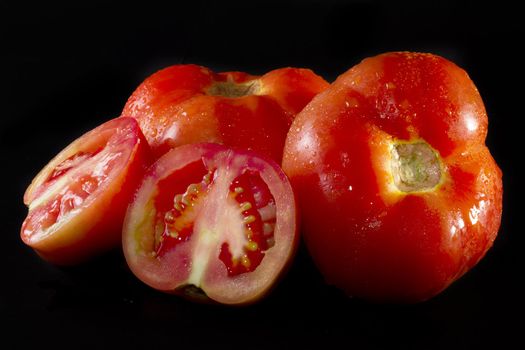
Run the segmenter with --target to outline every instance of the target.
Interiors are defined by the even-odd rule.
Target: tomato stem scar
[[[440,183],[442,172],[438,153],[434,150],[424,141],[419,141],[411,143],[399,143],[394,145],[391,152],[392,158],[392,173],[395,184],[400,191],[407,192],[423,191],[432,189]]]
[[[208,88],[207,93],[210,95],[215,96],[232,97],[230,98],[241,97],[251,95],[255,95],[259,94],[261,89],[261,83],[257,80],[252,80],[246,82],[240,83],[236,83],[232,81],[219,82],[215,82]]]

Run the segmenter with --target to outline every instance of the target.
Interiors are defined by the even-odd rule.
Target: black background
[[[517,167],[523,162],[520,120],[523,116],[523,56],[517,54],[525,40],[522,13],[511,1],[482,2],[310,1],[250,1],[233,3],[195,0],[179,4],[173,0],[169,6],[148,1],[143,4],[109,5],[101,0],[62,5],[0,2],[0,100],[0,158],[2,166],[0,256],[0,302],[1,342],[12,348],[108,348],[120,345],[126,348],[178,348],[182,346],[221,348],[278,348],[317,345],[357,348],[445,349],[523,346],[520,336],[525,330],[522,250],[524,242],[519,215],[523,208]],[[286,278],[267,300],[247,308],[231,308],[193,304],[149,289],[132,276],[118,251],[76,268],[60,269],[45,263],[19,241],[19,228],[27,211],[22,202],[23,191],[40,168],[69,142],[107,119],[118,116],[128,96],[143,79],[160,68],[177,63],[198,63],[219,70],[244,70],[256,75],[281,66],[308,66],[330,81],[365,57],[391,50],[427,51],[443,55],[467,70],[484,98],[490,121],[487,143],[504,173],[504,214],[500,233],[493,247],[479,265],[435,299],[416,305],[377,305],[347,298],[334,288],[325,285],[303,248]]]

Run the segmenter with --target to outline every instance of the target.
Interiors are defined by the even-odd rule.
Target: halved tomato
[[[121,228],[127,206],[150,161],[149,147],[135,119],[131,118],[117,118],[106,123],[83,135],[63,150],[40,171],[26,191],[24,197],[24,202],[30,209],[21,229],[21,238],[25,243],[33,248],[45,259],[56,264],[67,265],[80,262],[96,254],[118,246],[121,241]]]
[[[148,170],[133,202],[128,209],[123,230],[123,249],[129,266],[136,276],[145,283],[156,289],[185,296],[194,299],[212,300],[224,304],[244,304],[256,301],[267,293],[284,270],[295,253],[298,241],[295,199],[289,181],[278,165],[270,159],[264,159],[249,151],[239,151],[215,144],[192,144],[176,148],[164,155]]]

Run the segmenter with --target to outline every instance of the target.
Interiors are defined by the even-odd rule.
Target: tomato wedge
[[[128,209],[123,230],[123,248],[127,262],[134,274],[145,283],[158,290],[177,294],[193,299],[204,299],[226,304],[244,304],[254,302],[265,295],[285,269],[295,252],[298,241],[295,198],[286,176],[275,162],[262,158],[249,151],[238,151],[216,144],[193,144],[179,147],[165,154],[148,170],[133,202]]]
[[[110,121],[81,136],[62,151],[42,169],[25,192],[24,202],[30,209],[21,229],[21,238],[25,243],[33,248],[45,259],[56,264],[67,265],[74,264],[85,260],[96,254],[118,246],[121,240],[121,228],[127,206],[150,161],[149,147],[135,119],[131,118],[119,118]]]

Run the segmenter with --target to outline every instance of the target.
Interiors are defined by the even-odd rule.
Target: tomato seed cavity
[[[214,183],[215,170],[208,171],[202,162],[198,161],[188,165],[173,175],[159,182],[158,189],[159,195],[156,199],[157,218],[155,222],[155,239],[153,256],[161,257],[181,243],[188,241],[193,233],[194,223],[201,205]],[[276,243],[273,236],[276,219],[276,212],[275,201],[268,187],[256,171],[246,171],[231,182],[229,189],[229,196],[237,204],[241,220],[245,230],[245,243],[241,254],[233,256],[228,243],[222,243],[219,255],[219,259],[225,264],[229,276],[233,276],[248,272],[254,271],[264,258],[265,252]],[[189,183],[185,188],[181,186]]]
[[[52,173],[50,175],[44,183],[48,183],[61,177],[72,169],[77,167],[100,152],[103,148],[102,146],[93,152],[86,152],[80,151],[66,159],[56,166]]]
[[[193,223],[197,214],[196,209],[211,184],[211,180],[213,176],[213,171],[208,171],[202,178],[201,182],[188,184],[185,192],[174,195],[173,200],[173,207],[163,214],[159,212],[158,222],[156,232],[156,247],[155,252],[156,256],[161,256],[182,242],[187,241],[193,232]]]
[[[246,171],[232,182],[230,186],[230,194],[239,205],[239,210],[242,214],[246,237],[247,242],[244,247],[244,253],[240,256],[232,256],[228,243],[223,243],[221,247],[219,258],[226,266],[229,276],[233,276],[248,272],[254,271],[261,262],[264,257],[265,251],[271,248],[274,244],[274,239],[273,234],[276,216],[275,207],[275,201],[266,184],[256,172]]]

